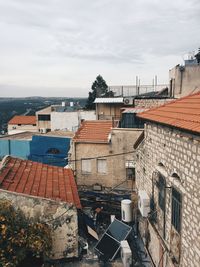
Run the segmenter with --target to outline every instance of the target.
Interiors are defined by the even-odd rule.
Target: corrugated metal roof
[[[95,103],[123,103],[123,97],[116,97],[112,98],[96,98],[94,102]]]
[[[140,113],[145,111],[149,109],[143,108],[138,108],[140,107],[136,108],[127,108],[121,113]]]
[[[29,124],[31,125],[36,124],[36,116],[15,116],[7,123],[10,124],[22,124],[29,125]]]
[[[76,133],[74,139],[72,139],[76,142],[83,142],[102,143],[107,143],[109,142],[108,138],[112,128],[113,122],[111,121],[107,121],[100,120],[96,121],[84,121],[81,126]]]
[[[0,171],[0,188],[6,190],[13,192],[40,197],[64,201],[69,203],[73,203],[77,208],[81,208],[81,206],[76,184],[75,181],[72,170],[59,167],[52,166],[28,160],[23,160],[18,158],[14,158],[9,156],[5,159],[5,163],[3,167]]]
[[[164,105],[157,108],[151,109],[138,115],[138,117],[142,118],[146,120],[153,121],[164,124],[187,130],[194,132],[200,133],[200,92],[198,92],[198,93],[184,97]]]

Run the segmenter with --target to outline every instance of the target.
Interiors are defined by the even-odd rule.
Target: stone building
[[[148,250],[155,265],[156,266],[176,266],[187,267],[189,266],[198,267],[200,262],[200,183],[199,179],[200,167],[200,92],[174,101],[163,106],[146,111],[137,116],[145,121],[144,137],[143,141],[137,143],[136,184],[139,196],[139,208],[142,214],[142,207],[146,209],[150,208],[150,212],[147,217],[145,214],[139,216],[139,229]],[[145,204],[145,199],[149,202]]]
[[[77,131],[73,140],[70,153],[71,164],[75,174],[78,186],[93,186],[97,184],[101,185],[103,187],[109,187],[111,188],[120,185],[134,187],[135,169],[135,155],[133,147],[134,142],[138,138],[142,131],[141,129],[124,129],[115,127],[117,125],[111,121],[106,121],[101,120],[97,121],[84,121],[78,131]]]
[[[22,210],[22,211],[26,217],[33,221],[47,223],[52,231],[52,249],[49,256],[50,259],[55,260],[66,258],[78,257],[78,228],[77,209],[81,208],[80,200],[78,194],[76,184],[71,170],[22,159],[7,156],[2,160],[0,171],[0,199],[6,199],[12,202],[13,206]]]
[[[8,123],[8,134],[14,134],[28,131],[31,132],[37,132],[36,119],[36,117],[34,116],[14,116]]]

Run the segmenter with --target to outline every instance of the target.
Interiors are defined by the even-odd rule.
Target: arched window
[[[157,186],[158,184],[158,204],[162,211],[165,211],[165,195],[166,181],[164,176],[160,173],[159,174],[158,181]]]
[[[60,154],[60,150],[56,148],[51,148],[49,149],[48,149],[46,153],[49,154]]]
[[[181,181],[181,180],[180,176],[176,173],[174,173],[170,176],[179,181]]]

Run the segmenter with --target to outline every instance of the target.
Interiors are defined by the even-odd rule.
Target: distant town
[[[7,131],[7,124],[10,119],[15,115],[30,115],[28,116],[34,115],[36,111],[46,107],[53,104],[59,104],[63,101],[67,102],[65,103],[69,105],[71,101],[72,102],[80,108],[85,106],[86,100],[87,99],[82,98],[50,97],[32,97],[18,98],[14,98],[8,97],[10,98],[0,98],[0,133],[4,135]]]

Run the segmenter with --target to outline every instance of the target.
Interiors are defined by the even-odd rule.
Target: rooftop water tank
[[[129,199],[125,199],[121,201],[121,213],[122,221],[126,222],[128,223],[132,221],[132,201]]]

